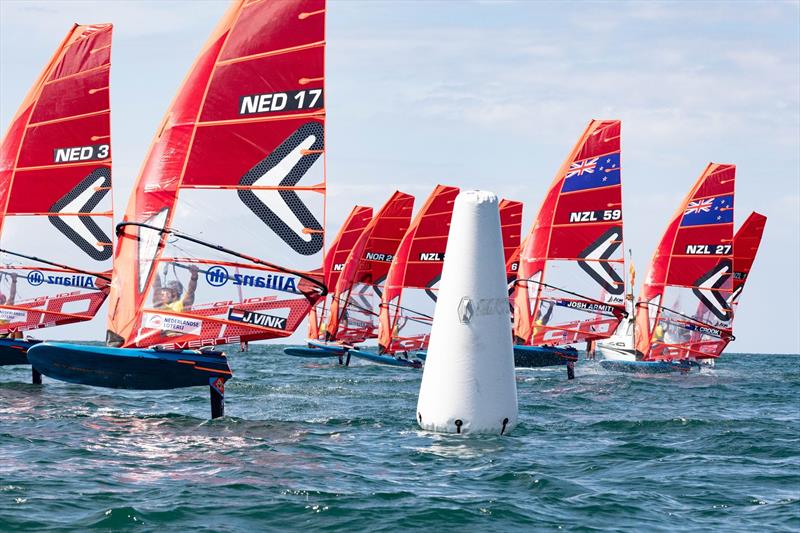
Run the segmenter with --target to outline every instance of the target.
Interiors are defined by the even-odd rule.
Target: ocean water
[[[29,385],[28,368],[0,368],[0,530],[53,531],[79,529],[158,531],[340,530],[363,531],[433,530],[494,531],[516,530],[627,531],[800,531],[800,356],[726,355],[715,368],[688,376],[633,376],[606,372],[595,363],[579,362],[576,380],[567,382],[563,368],[517,371],[521,423],[506,437],[443,436],[421,431],[414,422],[420,371],[355,363],[351,367],[284,356],[280,347],[263,345],[229,356],[236,377],[227,386],[227,417],[210,422],[207,388],[146,392],[98,389],[47,380],[42,387]]]

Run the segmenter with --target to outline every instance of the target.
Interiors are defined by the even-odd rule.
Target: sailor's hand
[[[188,269],[191,273],[191,277],[196,279],[198,277],[199,267],[195,265],[190,265],[189,264]]]

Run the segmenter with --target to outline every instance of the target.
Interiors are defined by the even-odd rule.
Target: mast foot
[[[215,378],[210,378],[209,380],[211,415],[212,419],[218,418],[224,416],[225,405],[224,402],[224,398],[225,380],[220,377]]]
[[[39,385],[43,384],[42,383],[42,374],[32,367],[32,384]]]

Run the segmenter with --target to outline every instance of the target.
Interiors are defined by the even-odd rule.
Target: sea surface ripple
[[[229,354],[235,377],[226,387],[227,417],[208,421],[208,391],[204,388],[146,392],[91,388],[45,379],[44,386],[29,385],[28,368],[0,367],[0,530],[60,531],[79,529],[158,531],[313,530],[396,531],[402,529],[492,531],[518,530],[623,531],[800,531],[800,356],[726,354],[716,367],[695,375],[635,376],[605,372],[596,363],[580,361],[575,381],[567,382],[563,368],[516,371],[521,422],[509,437],[451,437],[421,431],[414,421],[420,371],[355,363],[347,369],[327,361],[303,360],[285,356],[278,345],[259,345],[247,352]]]

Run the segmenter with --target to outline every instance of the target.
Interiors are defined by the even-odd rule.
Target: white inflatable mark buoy
[[[497,196],[487,191],[464,191],[457,197],[452,217],[441,280],[417,407],[417,420],[422,429],[451,433],[480,433],[507,434],[517,422],[518,409],[507,285]]]

